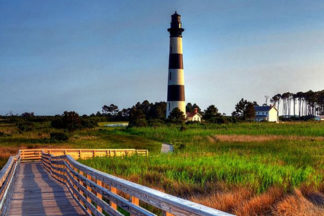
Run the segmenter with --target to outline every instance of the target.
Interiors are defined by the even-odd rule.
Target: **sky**
[[[80,114],[88,114],[100,111],[104,104],[115,104],[122,108],[131,106],[140,101],[147,100],[151,102],[166,101],[169,46],[169,34],[167,30],[171,20],[170,16],[175,10],[182,15],[182,22],[185,29],[183,36],[183,49],[186,101],[197,104],[204,109],[213,103],[223,113],[230,114],[234,109],[236,103],[242,98],[261,103],[265,103],[265,97],[288,91],[292,92],[324,89],[324,1],[289,0],[243,0],[143,0],[139,1],[129,0],[118,1],[96,0],[0,0],[0,114],[30,112],[40,115],[62,114],[65,110],[76,111]]]

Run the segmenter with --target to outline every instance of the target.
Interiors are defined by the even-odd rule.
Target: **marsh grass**
[[[232,153],[215,154],[211,155],[205,154],[194,155],[178,153],[179,154],[154,155],[147,158],[140,157],[116,158],[97,158],[89,160],[81,161],[87,165],[115,175],[131,178],[138,177],[138,182],[142,184],[147,184],[159,187],[169,193],[186,196],[193,195],[186,188],[194,188],[193,193],[209,193],[215,185],[225,183],[228,187],[241,186],[252,188],[252,190],[258,193],[264,192],[271,187],[276,186],[281,187],[288,191],[292,188],[297,187],[302,183],[319,185],[323,178],[321,174],[316,172],[314,168],[308,165],[302,166],[290,163],[280,164],[276,163],[275,159],[262,157],[257,155],[252,155],[248,157]],[[180,185],[184,191],[174,188],[173,182]]]
[[[317,193],[324,190],[323,178],[324,174],[324,124],[316,122],[275,124],[263,123],[245,123],[222,125],[189,125],[186,129],[181,131],[179,126],[148,128],[115,129],[102,131],[105,135],[135,136],[159,142],[165,142],[173,144],[176,152],[169,154],[159,154],[151,153],[148,158],[139,157],[117,158],[98,158],[80,161],[95,168],[165,192],[193,200],[212,207],[240,215],[278,215],[287,209],[287,203],[292,203],[292,206],[299,205],[313,208],[316,213],[321,207],[311,201],[308,195],[300,195],[294,191],[298,188],[311,186],[310,193]],[[291,215],[295,213],[292,208],[286,215]]]
[[[180,130],[180,126],[168,125],[170,126],[143,128],[106,128],[104,123],[93,129],[84,129],[71,132],[51,128],[49,122],[34,123],[32,131],[19,131],[15,124],[0,122],[0,151],[0,166],[5,163],[8,157],[16,153],[19,148],[142,148],[150,150],[150,157],[104,158],[97,158],[90,160],[83,160],[82,162],[95,168],[165,192],[193,200],[209,206],[240,215],[262,215],[267,214],[278,215],[282,213],[288,215],[294,210],[286,208],[290,205],[294,206],[299,205],[304,206],[300,211],[305,211],[309,207],[318,211],[318,205],[312,202],[313,193],[324,193],[323,177],[324,173],[324,124],[319,122],[287,123],[280,124],[262,123],[243,123],[218,125],[214,124],[202,125],[187,125],[185,130]],[[69,140],[61,142],[52,142],[49,138],[51,132],[64,132],[69,136]],[[175,152],[171,154],[159,154],[162,142],[174,144]],[[296,188],[300,189],[303,193],[299,194]]]

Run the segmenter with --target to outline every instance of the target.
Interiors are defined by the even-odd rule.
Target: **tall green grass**
[[[175,153],[164,155],[156,154],[157,150],[153,151],[148,158],[139,157],[123,158],[98,158],[82,161],[83,163],[106,172],[133,180],[146,185],[160,188],[170,193],[183,196],[193,193],[209,193],[218,188],[222,185],[229,188],[242,186],[251,188],[256,192],[260,193],[274,186],[281,187],[288,191],[302,184],[318,186],[322,184],[324,173],[324,140],[315,138],[324,135],[324,124],[320,122],[305,122],[301,123],[284,123],[280,124],[262,123],[243,123],[218,125],[214,124],[202,125],[188,125],[185,130],[180,130],[180,126],[166,126],[154,128],[150,127],[142,128],[114,129],[101,132],[107,134],[141,137],[150,140],[175,144],[176,149]],[[281,135],[283,138],[264,141],[221,141],[208,138],[218,134],[268,135]],[[295,135],[294,139],[288,138]]]
[[[307,165],[303,166],[295,166],[291,164],[278,164],[273,158],[266,158],[259,155],[252,155],[248,157],[230,153],[209,155],[205,154],[196,155],[179,153],[180,154],[156,155],[147,158],[141,157],[113,158],[98,158],[87,160],[82,160],[81,162],[97,169],[116,175],[132,179],[131,178],[137,175],[139,183],[150,184],[156,187],[161,187],[168,192],[173,193],[175,192],[173,185],[182,185],[188,188],[200,188],[199,193],[207,193],[210,188],[205,185],[215,185],[222,183],[230,186],[241,186],[250,187],[257,192],[262,192],[273,186],[283,187],[287,190],[298,186],[302,183],[313,184],[317,185],[323,180],[323,176],[312,167]],[[153,181],[148,180],[153,178]]]
[[[123,131],[126,133],[140,136],[164,142],[170,142],[180,140],[189,140],[197,136],[206,136],[220,134],[231,134],[254,135],[272,135],[295,136],[324,136],[324,122],[306,122],[282,123],[278,124],[274,123],[256,123],[241,123],[219,124],[189,125],[185,131],[180,130],[180,126],[167,126],[152,128],[154,127],[132,128]],[[118,132],[121,133],[122,129]]]

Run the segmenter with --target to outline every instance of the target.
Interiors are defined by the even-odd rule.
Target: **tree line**
[[[280,115],[288,118],[292,116],[296,116],[300,117],[305,116],[315,116],[324,114],[324,90],[318,91],[314,91],[310,90],[306,92],[289,93],[291,92],[280,93],[275,95],[271,98],[271,101],[278,111]]]

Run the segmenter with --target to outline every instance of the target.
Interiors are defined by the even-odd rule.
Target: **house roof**
[[[195,115],[199,115],[201,117],[203,116],[199,113],[197,113],[191,112],[193,113],[187,112],[187,117],[194,117]]]
[[[263,111],[268,111],[273,107],[269,106],[256,106],[254,107],[256,112],[260,111],[265,112]]]

